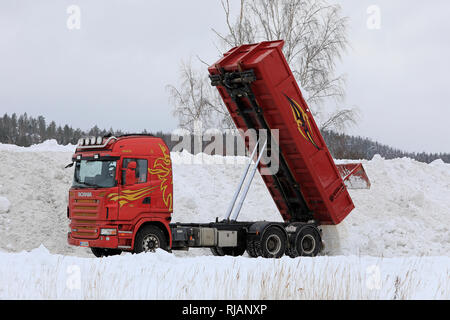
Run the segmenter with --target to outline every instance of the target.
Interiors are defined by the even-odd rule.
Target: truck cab
[[[124,251],[144,251],[145,244],[140,243],[135,249],[135,239],[138,231],[151,226],[163,233],[164,244],[159,241],[148,241],[144,243],[151,248],[171,247],[171,234],[169,225],[173,208],[173,196],[172,169],[169,149],[162,139],[146,135],[126,135],[118,137],[92,137],[80,139],[72,159],[74,168],[74,177],[72,186],[69,191],[69,200],[67,212],[67,216],[70,220],[70,231],[68,235],[68,243],[77,246],[90,247],[96,256],[101,256],[115,254]]]

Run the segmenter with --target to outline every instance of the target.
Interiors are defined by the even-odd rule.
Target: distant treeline
[[[15,113],[10,116],[5,113],[0,120],[0,143],[14,144],[20,146],[28,146],[39,143],[49,139],[54,139],[61,145],[76,144],[80,138],[88,136],[102,136],[107,134],[111,134],[116,136],[129,133],[121,130],[115,130],[111,128],[109,130],[101,129],[95,126],[88,131],[84,131],[80,129],[75,129],[68,125],[61,126],[52,121],[48,124],[43,116],[39,116],[36,118],[29,116],[25,113],[18,116]],[[322,134],[333,157],[337,159],[371,159],[376,153],[387,159],[407,157],[423,162],[429,163],[437,159],[442,159],[445,163],[450,163],[450,154],[446,153],[423,153],[405,152],[371,140],[367,138],[358,137],[341,134],[330,131],[324,131]],[[152,134],[163,139],[171,150],[178,142],[171,140],[171,134],[162,132],[149,132],[145,130],[140,132],[132,132],[135,133]],[[224,154],[234,154],[235,150],[224,150]],[[208,142],[203,144],[204,147]]]
[[[450,153],[427,153],[423,152],[419,153],[415,152],[407,152],[373,141],[370,139],[357,136],[350,136],[345,134],[341,134],[329,131],[324,131],[322,134],[327,145],[331,153],[335,159],[371,159],[376,153],[386,159],[390,159],[406,157],[414,159],[421,162],[429,163],[437,159],[441,159],[446,163],[450,163]]]

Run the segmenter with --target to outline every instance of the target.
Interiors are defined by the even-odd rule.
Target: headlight
[[[108,228],[106,229],[101,229],[100,231],[100,235],[108,236],[115,235],[117,234],[117,230],[116,229]]]

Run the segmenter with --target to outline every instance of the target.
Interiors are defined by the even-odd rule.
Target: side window
[[[146,159],[125,158],[123,159],[122,172],[122,184],[125,185],[126,183],[126,170],[130,162],[135,161],[136,163],[135,178],[136,176],[136,183],[143,183],[147,182],[148,162]]]

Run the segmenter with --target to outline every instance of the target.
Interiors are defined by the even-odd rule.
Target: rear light
[[[109,236],[113,235],[117,235],[117,231],[116,229],[108,228],[103,229],[103,227],[100,231],[100,235]]]

